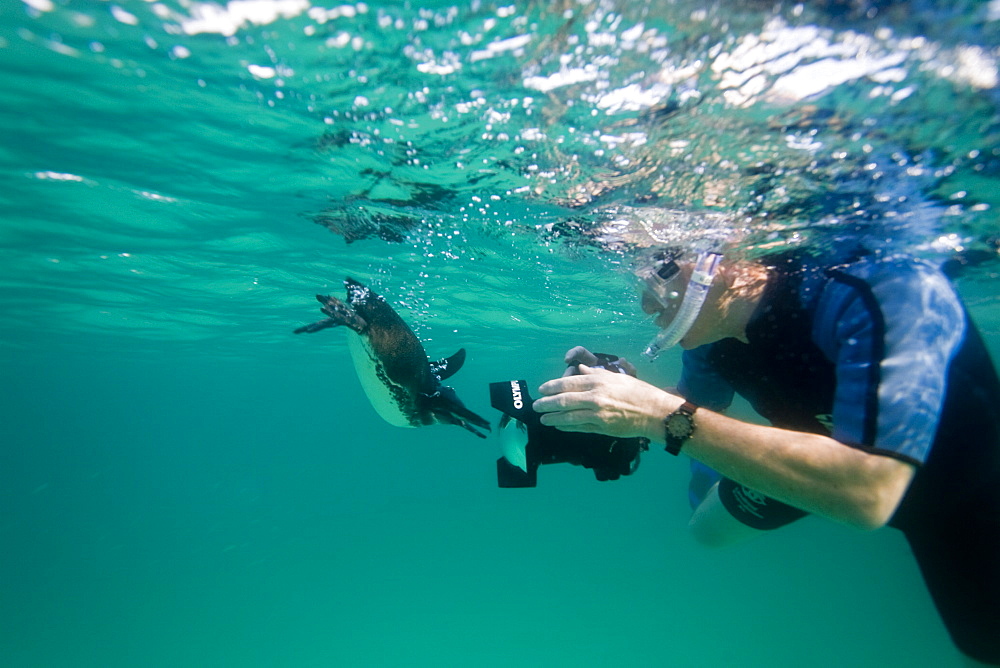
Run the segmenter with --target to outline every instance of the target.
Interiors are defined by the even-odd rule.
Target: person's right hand
[[[629,375],[578,364],[578,373],[548,381],[537,389],[542,396],[533,403],[533,410],[542,414],[540,423],[568,432],[596,433],[625,438],[637,437],[654,438],[662,434],[662,417],[676,410],[685,399],[672,395]]]

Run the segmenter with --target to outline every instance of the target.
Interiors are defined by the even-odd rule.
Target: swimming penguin
[[[459,425],[480,437],[486,436],[474,427],[490,430],[489,422],[466,408],[451,387],[442,385],[441,381],[450,377],[463,366],[466,354],[464,349],[443,360],[430,362],[419,340],[402,319],[384,299],[367,287],[348,277],[344,282],[347,292],[347,304],[332,296],[316,295],[317,300],[322,304],[321,311],[330,317],[294,330],[295,334],[316,332],[329,327],[345,326],[358,335],[348,334],[349,347],[359,379],[373,407],[390,424],[403,427],[416,427],[438,423]]]

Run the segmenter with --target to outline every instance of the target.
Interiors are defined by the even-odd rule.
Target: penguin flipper
[[[362,318],[349,306],[335,297],[323,295],[316,295],[316,299],[322,304],[321,311],[329,317],[311,324],[296,329],[293,333],[312,333],[327,328],[341,326],[346,326],[360,335],[367,329],[367,322]]]
[[[339,326],[341,323],[333,318],[327,318],[298,328],[293,331],[294,334],[311,333],[319,331],[326,328]]]
[[[430,369],[432,374],[442,381],[450,377],[460,370],[464,364],[466,359],[466,352],[463,347],[450,357],[441,360],[430,362]]]

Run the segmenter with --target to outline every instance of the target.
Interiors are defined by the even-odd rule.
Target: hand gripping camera
[[[596,434],[566,432],[541,424],[540,415],[533,410],[531,398],[524,380],[490,383],[491,406],[503,413],[498,430],[503,456],[497,460],[498,485],[502,488],[536,487],[537,471],[540,465],[567,463],[592,469],[598,481],[615,480],[624,475],[630,475],[638,468],[641,451],[648,449],[648,442],[642,438],[622,438]],[[599,364],[592,365],[616,372],[627,373],[616,356],[597,353]],[[516,421],[516,426],[510,427],[511,420]]]

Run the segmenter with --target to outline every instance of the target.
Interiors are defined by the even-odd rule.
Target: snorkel
[[[716,251],[703,251],[698,254],[692,275],[685,291],[681,305],[668,327],[660,332],[647,346],[643,354],[652,361],[656,359],[660,352],[675,345],[687,334],[698,315],[705,301],[723,255]],[[676,272],[668,277],[661,276],[661,272],[651,271],[644,276],[647,286],[660,303],[666,305],[663,295],[664,289],[663,285],[654,285],[654,281],[660,283],[673,277]]]

